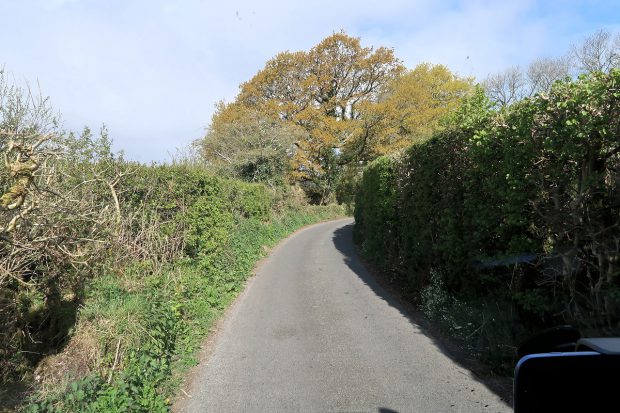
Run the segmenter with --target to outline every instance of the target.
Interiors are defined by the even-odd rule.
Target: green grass
[[[345,215],[341,207],[307,207],[299,211],[290,211],[267,222],[254,218],[240,219],[229,235],[225,248],[218,248],[213,254],[201,255],[194,259],[185,259],[163,266],[148,262],[136,263],[115,273],[107,274],[93,279],[88,286],[88,292],[78,316],[73,340],[78,341],[86,335],[96,348],[97,357],[90,374],[77,380],[41,389],[31,397],[30,402],[23,410],[30,413],[41,412],[167,412],[187,369],[197,364],[196,354],[214,322],[237,296],[258,260],[265,256],[271,248],[292,232],[307,224]]]

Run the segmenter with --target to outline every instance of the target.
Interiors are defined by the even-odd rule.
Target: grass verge
[[[88,293],[80,308],[76,325],[71,339],[62,352],[43,361],[35,373],[40,384],[20,410],[27,412],[167,412],[186,371],[197,363],[196,353],[212,325],[242,289],[245,281],[258,261],[268,253],[269,249],[295,230],[312,223],[344,216],[344,210],[337,206],[318,207],[311,206],[295,211],[290,211],[267,222],[252,218],[240,220],[228,238],[227,244],[216,253],[194,259],[184,259],[165,265],[149,262],[135,262],[127,268],[93,279],[88,286]]]

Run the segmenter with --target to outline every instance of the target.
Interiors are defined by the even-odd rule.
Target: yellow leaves
[[[266,119],[302,128],[305,133],[297,134],[293,156],[293,177],[302,182],[334,182],[339,169],[348,164],[359,165],[385,154],[401,150],[416,140],[424,139],[440,128],[440,119],[453,109],[472,88],[471,80],[460,78],[441,65],[422,64],[407,73],[391,48],[362,47],[360,40],[340,32],[327,37],[309,51],[281,52],[273,58],[249,81],[241,85],[239,94],[232,104],[221,104],[213,118],[209,134],[227,142],[223,135],[231,132],[229,125],[239,125],[256,113]],[[203,148],[220,145],[213,139],[206,139],[210,143]]]
[[[355,140],[347,144],[345,148],[355,159],[367,162],[379,156],[400,151],[413,143],[425,140],[441,128],[441,120],[459,105],[462,98],[473,90],[471,79],[462,79],[452,73],[444,66],[439,65],[421,64],[414,69],[391,80],[386,86],[377,101],[363,101],[355,106],[358,123]]]
[[[340,31],[325,39],[308,53],[312,64],[310,68],[310,77],[313,81],[310,91],[313,95],[314,101],[321,105],[327,106],[329,115],[346,118],[349,107],[362,100],[375,100],[385,84],[403,70],[400,60],[396,59],[391,49],[381,48],[375,50],[369,47],[361,47],[359,38],[352,38]]]
[[[265,68],[257,73],[251,80],[241,85],[241,91],[235,102],[248,106],[252,106],[259,110],[267,109],[272,116],[279,113],[277,109],[280,104],[285,106],[281,108],[284,117],[290,116],[308,104],[309,98],[305,92],[304,82],[307,75],[308,58],[305,52],[284,52],[267,62]]]
[[[463,97],[467,96],[473,89],[472,80],[459,78],[442,65],[432,65],[425,63],[418,66],[411,71],[405,74],[390,84],[388,95],[385,101],[390,110],[395,112],[394,120],[398,121],[403,134],[420,138],[426,138],[439,129],[441,119],[457,107]]]

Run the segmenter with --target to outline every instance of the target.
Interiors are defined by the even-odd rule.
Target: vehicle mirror
[[[520,359],[515,369],[514,392],[514,413],[559,412],[616,412],[620,410],[620,393],[618,389],[618,378],[620,371],[620,355],[601,354],[595,351],[581,351],[577,352],[530,354]]]

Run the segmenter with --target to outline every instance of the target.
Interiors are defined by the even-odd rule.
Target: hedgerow
[[[237,294],[257,260],[282,237],[306,223],[342,215],[341,207],[309,207],[304,194],[276,179],[267,185],[214,176],[204,165],[183,161],[170,165],[144,165],[124,160],[123,155],[114,153],[105,126],[97,137],[87,127],[79,134],[63,131],[48,99],[14,83],[0,69],[0,301],[0,410],[21,408],[27,411],[61,412],[155,412],[168,410],[182,371],[195,363],[193,356],[215,318]]]
[[[168,412],[185,370],[197,363],[195,355],[213,322],[237,295],[258,260],[266,254],[269,248],[295,229],[318,220],[343,216],[342,208],[291,204],[283,209],[274,202],[291,191],[284,187],[270,189],[263,185],[215,177],[203,168],[192,166],[133,166],[134,172],[118,189],[123,214],[139,211],[142,218],[126,222],[124,239],[133,238],[134,242],[113,246],[106,265],[86,283],[74,329],[64,350],[41,361],[35,374],[38,384],[22,410],[29,412]],[[155,238],[176,242],[175,253],[163,253],[166,249],[148,252],[142,250],[159,244]],[[144,235],[145,225],[154,225],[155,234]],[[70,359],[80,359],[76,366]],[[89,358],[84,353],[96,354]]]
[[[478,340],[478,352],[510,366],[516,344],[527,334],[549,325],[568,322],[598,334],[617,334],[620,320],[620,284],[618,280],[620,251],[620,69],[607,74],[595,73],[570,81],[556,83],[550,92],[526,99],[498,111],[492,110],[481,93],[466,101],[462,109],[453,116],[449,127],[424,143],[414,145],[399,157],[380,158],[365,169],[356,202],[356,237],[367,257],[395,274],[406,289],[417,294],[421,301],[437,288],[429,288],[433,282],[460,302],[471,303],[471,309],[502,309],[493,311],[471,311],[480,317],[472,321],[471,340]],[[485,337],[484,330],[495,329],[492,313],[498,318],[509,321],[500,339]],[[431,272],[440,278],[431,281]]]

